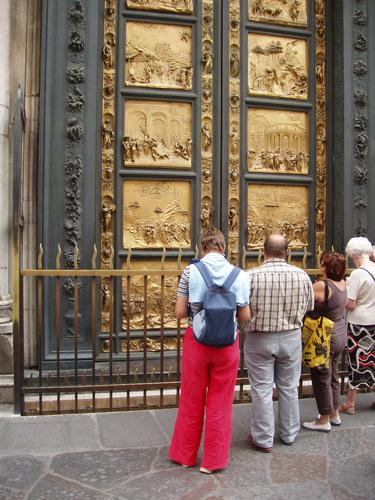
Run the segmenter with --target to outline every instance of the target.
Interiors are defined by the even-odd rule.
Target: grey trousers
[[[300,428],[298,387],[301,370],[301,330],[297,330],[275,333],[267,333],[255,332],[246,334],[244,346],[245,359],[251,388],[252,404],[252,409],[250,425],[250,432],[256,444],[265,448],[273,446],[274,435],[273,390],[274,382],[277,389],[279,402],[278,409],[278,430],[280,438],[287,443],[293,442],[296,438]]]

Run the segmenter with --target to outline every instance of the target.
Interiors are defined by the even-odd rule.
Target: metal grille
[[[166,270],[164,265],[165,251],[158,270],[132,270],[129,262],[129,269],[103,270],[95,269],[96,248],[92,260],[92,269],[78,269],[78,248],[74,258],[74,269],[60,269],[59,261],[61,253],[59,248],[56,260],[56,269],[42,269],[43,252],[41,248],[36,269],[26,269],[19,272],[19,307],[20,327],[17,332],[19,351],[16,357],[15,371],[17,372],[15,389],[16,407],[23,414],[74,413],[176,407],[179,401],[181,356],[184,327],[178,320],[173,331],[177,345],[173,352],[164,350],[164,340],[168,334],[164,321],[164,291],[166,278],[175,279],[176,289],[182,270],[180,257],[176,262],[175,268]],[[128,297],[126,327],[121,333],[124,348],[120,357],[114,348],[117,335],[112,328],[106,335],[106,349],[98,354],[98,341],[100,334],[100,308],[98,297],[101,281],[105,278],[110,279],[110,289],[115,289],[120,279]],[[29,279],[36,279],[37,308],[38,371],[25,371],[22,349],[24,339],[22,301],[25,282]],[[61,368],[66,358],[61,347],[62,334],[62,283],[66,278],[71,278],[73,285],[73,304],[71,369]],[[135,353],[130,349],[134,335],[130,324],[131,282],[141,277],[143,284],[143,310],[142,351]],[[156,353],[148,348],[152,332],[147,326],[148,304],[148,280],[150,276],[160,284],[161,301],[160,318],[160,348]],[[91,351],[89,368],[82,368],[83,353],[79,341],[80,332],[79,315],[80,304],[79,285],[83,281],[90,291],[90,325]],[[244,363],[243,340],[241,335],[241,353],[234,403],[250,402],[250,388]],[[55,335],[55,358],[48,363],[54,367],[46,372],[42,370],[42,350],[45,335]],[[44,289],[47,285],[54,302],[54,320],[44,325],[43,308]],[[313,396],[308,371],[302,373],[299,388],[299,398]],[[310,276],[316,276],[320,273],[319,269],[306,269],[307,253],[298,261]],[[346,371],[345,354],[340,367],[341,387],[344,392]],[[113,299],[109,306],[110,318],[113,314]],[[291,253],[288,261],[293,262]],[[242,267],[247,268],[244,259]],[[84,354],[87,361],[87,348]],[[262,257],[259,252],[259,264]]]

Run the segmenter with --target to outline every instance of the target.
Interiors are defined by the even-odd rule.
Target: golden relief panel
[[[144,10],[151,10],[171,12],[178,13],[189,14],[193,12],[193,0],[126,0],[126,4],[127,8],[131,9]]]
[[[269,234],[275,232],[285,235],[288,239],[290,249],[297,249],[307,247],[308,241],[308,188],[304,186],[276,185],[260,185],[248,185],[248,192],[247,249],[256,249],[262,247],[265,237]]]
[[[174,276],[165,276],[164,281],[164,288],[162,293],[162,282],[160,276],[147,276],[147,329],[159,329],[162,327],[161,312],[163,307],[164,316],[163,319],[163,325],[165,329],[176,328],[177,322],[174,310],[176,301],[176,293],[178,285],[178,273]],[[145,326],[144,323],[144,308],[145,304],[144,277],[141,273],[140,275],[122,279],[122,329],[127,330],[129,324],[131,330],[143,330]],[[147,275],[147,271],[155,270],[159,270],[161,267],[160,261],[145,261],[132,261],[131,266],[132,270],[143,272]],[[177,270],[176,261],[165,260],[164,265],[164,270]],[[181,274],[188,262],[181,262]],[[135,344],[137,341],[132,340],[131,350],[135,350]],[[123,268],[127,269],[127,264],[123,263]]]
[[[273,110],[257,108],[250,108],[248,112],[247,131],[248,149],[247,156],[248,172],[308,174],[308,117],[306,112],[300,112],[285,110]]]
[[[262,35],[253,33],[248,35],[248,45],[249,53],[248,70],[249,94],[254,95],[300,99],[307,99],[308,95],[308,86],[307,71],[308,67],[307,48],[307,43],[305,40],[293,38],[270,35]]]
[[[192,218],[191,207],[191,181],[161,181],[125,180],[123,187],[123,248],[191,248],[191,222]]]
[[[306,0],[249,0],[249,7],[248,16],[250,21],[263,22],[275,24],[282,24],[291,26],[306,27],[307,25],[307,4]]]
[[[125,105],[124,130],[125,135],[122,140],[121,148],[122,152],[123,165],[127,167],[151,167],[190,168],[192,155],[192,104],[170,101],[126,100]]]
[[[191,90],[193,77],[192,54],[192,30],[191,26],[185,26],[127,21],[126,26],[125,80],[126,86],[136,86],[158,88]]]

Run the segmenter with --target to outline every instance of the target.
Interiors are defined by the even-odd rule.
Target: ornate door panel
[[[287,235],[294,256],[302,255],[305,250],[312,256],[318,247],[325,248],[326,183],[326,151],[325,2],[302,0],[250,0],[246,2],[229,1],[228,10],[227,70],[228,74],[227,127],[222,136],[228,138],[227,146],[223,151],[223,163],[229,166],[227,187],[223,191],[223,200],[227,191],[227,227],[230,255],[233,261],[246,254],[247,259],[257,255],[266,235],[273,231]]]
[[[280,231],[288,237],[292,250],[301,254],[306,250],[314,254],[316,245],[324,246],[326,200],[325,195],[325,1],[291,0],[149,0],[104,1],[102,104],[101,268],[126,267],[131,256],[132,267],[159,268],[162,254],[167,253],[166,266],[173,264],[181,252],[185,263],[196,253],[200,230],[213,224],[222,228],[228,239],[228,256],[232,262],[240,263],[255,256],[265,237],[271,231]],[[110,281],[102,282],[102,332],[119,331],[119,352],[121,352],[121,331],[126,328],[127,283],[115,290]],[[160,294],[157,284],[150,282],[148,328],[158,331]],[[141,284],[133,282],[131,291],[135,294],[130,327],[135,332],[133,350],[137,350],[136,330],[142,328],[143,318],[137,316],[137,292]],[[165,326],[173,325],[173,308],[174,284],[165,300],[167,306]],[[111,317],[110,295],[116,298],[115,316]]]

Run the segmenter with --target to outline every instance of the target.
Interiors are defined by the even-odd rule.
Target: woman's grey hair
[[[346,253],[351,257],[358,257],[366,255],[370,256],[372,252],[372,245],[370,241],[365,237],[352,237],[348,242],[346,248]]]

